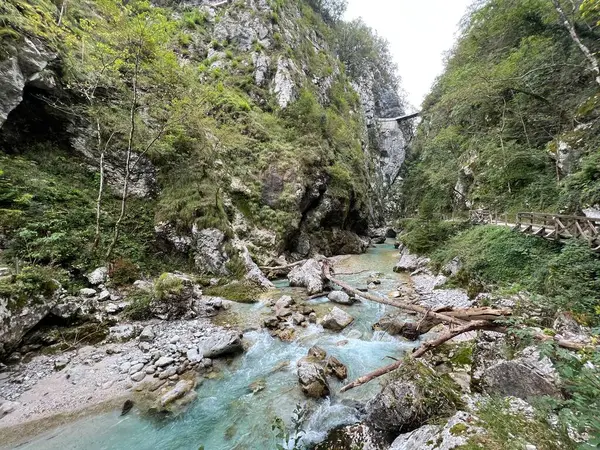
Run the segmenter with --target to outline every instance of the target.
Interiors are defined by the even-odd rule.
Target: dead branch
[[[306,260],[302,260],[293,263],[281,266],[273,266],[275,267],[264,266],[258,267],[263,271],[281,271],[293,268],[294,267],[302,264],[306,262]]]
[[[424,343],[413,352],[409,357],[415,359],[420,357],[424,354],[453,338],[464,333],[475,330],[488,329],[494,329],[496,326],[486,321],[475,321],[462,325],[462,326],[451,330],[434,340],[428,341]],[[393,371],[397,369],[403,364],[404,360],[398,360],[398,361],[369,373],[342,387],[340,392],[344,392],[367,383],[374,379]]]

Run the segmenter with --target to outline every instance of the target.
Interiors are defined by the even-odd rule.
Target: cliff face
[[[351,80],[333,51],[334,31],[304,2],[254,0],[187,4],[170,1],[156,2],[151,13],[135,2],[124,13],[85,2],[74,2],[57,27],[58,12],[52,3],[40,0],[39,16],[19,15],[18,0],[12,0],[4,6],[14,19],[15,34],[4,39],[0,67],[0,160],[3,170],[0,180],[10,193],[0,203],[10,220],[0,221],[0,241],[4,254],[28,260],[35,251],[39,262],[88,268],[100,263],[118,217],[125,182],[127,203],[115,255],[144,268],[158,266],[151,259],[161,258],[177,265],[193,261],[198,271],[233,276],[246,248],[257,262],[267,263],[281,255],[294,260],[318,253],[329,255],[365,251],[368,226],[381,224],[384,191],[396,177],[404,155],[405,132],[377,119],[403,113],[398,95],[372,81]],[[144,15],[162,23],[160,30],[170,30],[163,43],[158,35],[146,37],[160,52],[141,69],[148,80],[159,79],[165,67],[171,71],[171,81],[159,87],[140,77],[148,85],[139,89],[131,122],[136,124],[127,166],[127,126],[131,89],[128,68],[108,67],[90,95],[90,66],[97,62],[95,39],[114,52],[120,47],[110,40],[127,39],[112,24],[122,20],[124,25]],[[27,182],[25,174],[28,163],[45,183]],[[59,226],[53,217],[62,207],[70,212]],[[105,190],[97,206],[98,180],[101,169]],[[96,228],[100,232],[98,248],[88,249]],[[186,106],[176,121],[170,111],[182,103]],[[84,17],[95,25],[91,31],[83,22]],[[70,192],[68,185],[80,187]]]

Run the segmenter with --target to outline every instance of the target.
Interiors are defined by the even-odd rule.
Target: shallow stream
[[[318,325],[313,325],[299,332],[297,339],[290,344],[271,337],[266,331],[251,331],[244,334],[249,350],[223,367],[217,377],[205,381],[197,388],[198,399],[186,413],[170,421],[162,422],[146,419],[134,412],[122,418],[119,410],[88,417],[40,436],[19,447],[20,449],[59,450],[74,449],[97,450],[203,449],[210,450],[250,450],[275,449],[282,441],[271,428],[278,417],[289,424],[296,405],[303,405],[310,411],[302,428],[305,432],[302,443],[309,445],[324,439],[328,431],[338,426],[355,422],[360,416],[355,404],[372,398],[380,388],[377,381],[344,394],[338,393],[342,383],[330,379],[331,398],[318,401],[307,400],[300,391],[296,373],[296,362],[305,355],[311,346],[318,345],[347,365],[351,380],[391,361],[389,357],[398,358],[405,351],[416,345],[392,337],[381,331],[373,332],[371,327],[386,311],[386,306],[367,301],[343,308],[357,320],[340,333],[325,331]],[[353,273],[339,276],[354,285],[366,287],[366,279],[373,273],[383,273],[377,291],[384,295],[395,289],[398,284],[407,281],[406,276],[394,273],[392,269],[397,259],[397,252],[389,242],[371,249],[365,254],[344,258],[336,267],[336,272]],[[245,325],[252,326],[269,314],[270,308],[259,303],[254,305],[237,305],[221,321],[239,321],[243,318]],[[309,302],[319,310],[333,307],[324,297]],[[292,290],[284,283],[278,283],[282,295]]]

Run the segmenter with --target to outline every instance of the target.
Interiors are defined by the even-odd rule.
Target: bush
[[[181,293],[184,287],[182,279],[172,275],[168,273],[163,273],[154,284],[154,293],[156,300],[163,301],[174,295],[177,295]]]
[[[258,302],[258,297],[263,291],[263,289],[254,284],[243,282],[233,282],[225,285],[209,287],[204,292],[206,295],[220,297],[225,299],[242,303],[254,303]]]
[[[117,286],[123,286],[129,284],[138,279],[139,273],[139,269],[131,260],[124,258],[119,258],[110,264],[109,273],[109,278],[112,283]]]
[[[131,302],[126,308],[124,312],[124,315],[132,320],[148,320],[152,318],[151,307],[154,300],[153,292],[140,289],[135,289],[130,291],[126,298]]]
[[[433,251],[439,247],[450,238],[465,228],[468,224],[460,222],[451,222],[435,220],[412,219],[402,220],[401,225],[403,231],[398,239],[412,252],[422,254],[427,254]]]

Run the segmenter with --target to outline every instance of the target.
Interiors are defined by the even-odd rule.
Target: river
[[[148,450],[160,449],[251,450],[276,449],[278,444],[288,446],[271,428],[278,417],[289,425],[295,409],[299,404],[309,412],[303,426],[302,448],[307,447],[325,438],[329,430],[342,425],[357,422],[360,413],[356,406],[373,397],[380,388],[379,383],[375,382],[343,394],[338,393],[342,383],[329,378],[332,397],[318,401],[305,399],[297,383],[296,362],[305,355],[311,346],[318,345],[347,365],[351,380],[391,361],[389,357],[397,358],[416,345],[392,337],[381,331],[373,332],[371,327],[386,311],[386,306],[364,300],[351,306],[339,306],[355,317],[355,322],[340,333],[328,332],[317,324],[301,330],[294,342],[289,343],[273,338],[265,331],[255,329],[244,334],[249,349],[243,354],[223,366],[215,378],[206,380],[197,388],[198,398],[187,412],[174,419],[160,421],[143,417],[134,410],[122,418],[118,410],[84,418],[39,436],[20,446],[20,449],[59,450],[74,449],[97,450]],[[389,240],[363,254],[345,258],[336,267],[336,271],[355,274],[338,276],[356,286],[366,286],[366,280],[372,273],[381,272],[381,283],[375,290],[384,295],[395,289],[398,284],[408,281],[408,276],[394,273],[392,269],[397,259],[397,252]],[[243,320],[249,326],[261,321],[271,310],[261,302],[253,305],[236,304],[220,321]],[[309,301],[319,310],[332,308],[326,297]],[[293,292],[285,282],[279,282],[278,287],[280,294]]]

